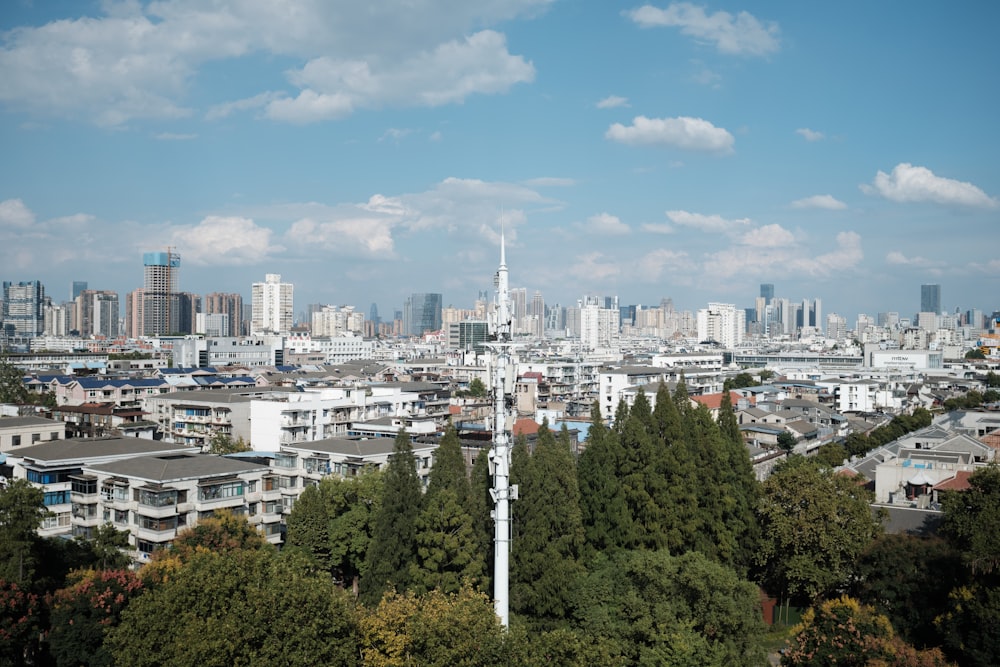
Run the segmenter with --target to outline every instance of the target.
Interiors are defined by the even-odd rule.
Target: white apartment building
[[[311,320],[311,334],[317,338],[338,336],[348,332],[363,334],[365,318],[363,313],[355,312],[353,305],[340,307],[329,305],[325,305],[319,310],[312,313]]]
[[[168,546],[179,532],[222,509],[244,516],[274,544],[281,542],[282,515],[301,489],[286,493],[268,465],[240,459],[197,454],[167,454],[136,457],[83,467],[80,473],[71,476],[71,494],[73,505],[73,534],[88,538],[97,526],[109,522],[118,529],[128,532],[132,558],[137,562],[145,561],[155,552]],[[285,503],[285,495],[292,499]]]
[[[580,337],[582,348],[591,350],[612,347],[618,337],[620,317],[619,310],[602,308],[598,304],[589,303],[581,306],[580,311]]]
[[[294,305],[293,301],[294,287],[292,283],[282,283],[280,274],[266,274],[265,281],[252,284],[252,296],[251,335],[266,334],[289,334],[294,323]]]
[[[734,304],[709,303],[707,308],[697,310],[697,329],[699,341],[715,341],[727,349],[733,349],[743,342],[745,327],[745,310],[737,309]]]
[[[374,340],[368,340],[350,331],[342,331],[336,334],[316,335],[315,331],[311,334],[296,334],[286,339],[285,348],[288,354],[299,354],[319,355],[323,357],[323,363],[330,364],[339,364],[351,361],[362,360],[370,360],[374,358],[375,344]],[[316,321],[317,312],[314,316],[314,326]]]
[[[255,367],[282,365],[284,361],[284,344],[282,336],[272,335],[264,335],[252,337],[206,337],[192,336],[173,340],[172,354],[174,366],[184,368],[237,366]]]
[[[370,468],[382,469],[388,465],[388,460],[394,449],[394,438],[337,437],[306,443],[283,445],[273,463],[276,474],[294,476],[302,479],[303,485],[316,484],[324,477],[331,475],[353,477]],[[411,442],[418,476],[424,488],[428,483],[438,443],[425,443],[418,440]]]
[[[63,439],[43,442],[8,453],[8,463],[12,466],[14,478],[26,479],[44,492],[43,500],[45,507],[52,514],[45,518],[38,532],[43,537],[71,534],[72,516],[93,511],[95,515],[84,517],[99,524],[97,510],[84,510],[76,507],[71,494],[74,476],[79,475],[85,466],[110,462],[145,455],[167,456],[182,453],[188,449],[181,445],[152,441],[144,438],[117,438]]]

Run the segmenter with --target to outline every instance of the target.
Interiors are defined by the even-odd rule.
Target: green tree
[[[764,629],[759,610],[759,594],[755,585],[741,579],[730,569],[694,551],[675,558],[664,550],[619,552],[586,576],[580,588],[574,616],[582,634],[613,648],[610,652],[621,657],[614,664],[688,666],[761,665],[764,659],[762,644]]]
[[[973,574],[994,572],[1000,570],[1000,466],[994,464],[978,470],[969,477],[969,489],[962,491],[946,492],[942,498],[944,516],[941,533],[963,554],[963,558]]]
[[[438,448],[422,510],[416,525],[416,559],[411,565],[411,580],[413,589],[419,594],[435,589],[445,593],[457,593],[463,581],[477,582],[484,576],[485,558],[479,547],[472,516],[466,508],[471,494],[459,438],[453,426],[449,422]]]
[[[416,523],[422,508],[422,492],[415,465],[411,442],[407,433],[401,429],[395,439],[394,448],[385,471],[382,502],[374,521],[372,536],[366,556],[367,572],[361,580],[360,592],[361,598],[366,604],[375,604],[381,597],[384,591],[395,586],[399,590],[405,590],[409,583],[409,568],[416,546]]]
[[[321,482],[321,488],[330,503],[330,525],[329,529],[331,570],[335,580],[346,586],[350,586],[355,597],[359,594],[359,581],[367,570],[366,556],[371,540],[375,518],[381,505],[383,472],[371,467],[355,477],[342,478],[328,477]]]
[[[24,383],[24,373],[12,363],[6,355],[1,355],[0,360],[0,403],[21,404],[29,403],[31,399],[29,392]]]
[[[745,574],[752,564],[760,536],[760,531],[755,512],[760,496],[760,486],[756,478],[748,450],[739,428],[729,394],[723,393],[718,422],[721,455],[715,464],[720,473],[721,489],[724,496],[723,520],[733,537],[732,556],[722,561],[732,565],[741,574]]]
[[[122,550],[129,548],[129,531],[118,531],[112,523],[108,522],[95,529],[92,537],[88,542],[92,551],[98,567],[103,570],[113,570],[126,568],[131,562],[129,555]]]
[[[852,595],[864,604],[868,604],[889,618],[894,628],[904,639],[920,648],[940,646],[943,642],[934,620],[949,606],[949,593],[967,580],[960,553],[943,539],[901,534],[886,534],[876,540],[860,555],[851,586]]]
[[[534,452],[523,464],[524,468],[519,475],[519,499],[513,504],[514,532],[511,549],[511,611],[527,616],[537,627],[550,628],[560,624],[568,616],[575,581],[582,572],[581,553],[584,538],[575,466],[568,433],[564,428],[557,439],[544,420],[539,430]]]
[[[229,434],[218,432],[214,432],[209,441],[209,454],[223,455],[250,451],[251,447],[240,437],[234,440]]]
[[[364,667],[406,667],[413,664],[428,667],[474,667],[506,664],[504,642],[504,635],[489,599],[469,586],[464,586],[454,593],[434,591],[418,596],[412,592],[403,593],[387,592],[377,606],[363,615],[360,621],[361,640],[360,649]]]
[[[328,572],[332,572],[330,527],[332,518],[331,514],[332,504],[324,492],[330,485],[322,484],[318,486],[308,486],[297,499],[287,519],[287,530],[285,542],[285,549],[302,551],[320,567]]]
[[[491,513],[494,507],[490,492],[492,488],[492,480],[489,463],[489,449],[483,446],[475,457],[471,474],[469,499],[467,505],[472,523],[474,537],[476,541],[476,549],[484,558],[484,574],[477,587],[481,592],[488,593],[492,592],[492,574],[494,563],[494,537],[495,527]]]
[[[782,430],[777,437],[777,444],[779,448],[787,452],[793,451],[797,443],[797,440],[793,434],[788,431]]]
[[[213,516],[201,519],[193,526],[181,530],[171,544],[170,553],[183,560],[200,551],[220,552],[254,550],[269,550],[274,549],[262,534],[249,524],[245,516],[233,514],[230,510],[217,510]]]
[[[31,581],[35,564],[33,556],[34,546],[38,540],[37,531],[43,520],[49,513],[44,506],[44,493],[25,479],[14,479],[0,490],[0,579],[20,584]]]
[[[481,398],[487,396],[487,390],[485,385],[481,379],[475,376],[470,382],[468,391],[470,396],[477,398]]]
[[[103,644],[110,629],[118,625],[121,614],[130,601],[141,593],[144,584],[135,573],[127,570],[88,570],[74,573],[70,585],[55,592],[49,599],[50,629],[46,639],[50,653],[59,667],[85,664],[92,667],[113,665],[112,656]]]
[[[841,465],[847,457],[847,449],[841,444],[834,442],[828,442],[820,447],[816,453],[816,460],[823,466],[829,468],[834,468]]]
[[[120,624],[110,631],[106,644],[117,663],[135,666],[184,665],[220,666],[237,665],[357,665],[357,641],[356,622],[348,594],[336,588],[328,574],[316,571],[308,560],[296,553],[282,554],[270,549],[235,550],[217,552],[197,551],[166,579],[132,601],[122,614]]]
[[[1000,375],[990,370],[986,375],[985,381],[987,388],[996,388],[1000,387]]]
[[[606,427],[601,416],[599,404],[596,400],[591,408],[591,420],[586,447],[580,455],[577,467],[581,514],[589,556],[622,548],[630,531],[631,520],[620,480],[616,473],[622,464],[624,453],[620,445],[617,434]]]
[[[983,360],[987,358],[985,354],[980,348],[976,348],[966,352],[964,356],[965,359],[970,359]]]
[[[763,485],[763,495],[758,511],[762,529],[762,538],[758,561],[765,569],[765,580],[770,591],[806,601],[811,601],[835,591],[848,581],[857,558],[882,532],[881,525],[870,509],[873,494],[851,478],[833,474],[829,469],[821,469],[814,460],[800,456],[792,456],[776,468]]]

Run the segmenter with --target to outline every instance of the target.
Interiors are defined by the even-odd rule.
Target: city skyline
[[[276,6],[170,0],[162,3],[13,3],[0,17],[0,142],[0,261],[6,282],[39,280],[55,302],[67,299],[73,280],[124,295],[144,284],[138,257],[172,247],[182,256],[179,291],[237,293],[249,300],[251,284],[271,272],[296,285],[296,315],[310,303],[378,305],[383,313],[398,310],[412,292],[443,294],[443,306],[469,307],[490,283],[503,218],[512,285],[542,292],[545,302],[571,305],[587,294],[618,295],[623,306],[673,300],[678,310],[696,310],[711,301],[752,308],[761,283],[774,284],[777,298],[822,298],[825,313],[917,313],[922,284],[940,284],[942,310],[999,309],[1000,263],[993,238],[1000,209],[1000,175],[992,168],[1000,134],[992,115],[1000,88],[988,65],[1000,59],[1000,47],[990,32],[1000,12],[993,4],[952,7],[895,3],[802,6],[747,3],[601,5],[527,0],[460,7],[428,1],[411,12],[392,3],[373,3],[365,9],[306,2],[286,17]]]

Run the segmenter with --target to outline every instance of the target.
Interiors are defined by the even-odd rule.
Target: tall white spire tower
[[[511,308],[503,229],[501,221],[500,256],[500,266],[495,276],[496,298],[496,307],[490,322],[490,331],[492,342],[488,345],[493,352],[492,386],[494,409],[493,443],[489,456],[493,484],[491,495],[495,505],[493,516],[495,524],[494,549],[494,600],[496,613],[503,627],[509,627],[509,567],[511,530],[510,501],[517,498],[517,487],[509,484],[513,421],[513,394],[516,366],[512,352]]]

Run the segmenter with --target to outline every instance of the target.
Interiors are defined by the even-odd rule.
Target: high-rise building
[[[439,331],[442,327],[442,295],[438,293],[413,293],[404,305],[403,318],[404,334],[412,336],[419,336],[428,331]]]
[[[74,326],[79,336],[86,338],[93,336],[101,336],[107,338],[116,338],[119,334],[119,297],[116,291],[104,290],[94,290],[84,289],[75,300],[75,311]]]
[[[266,334],[289,334],[294,323],[294,286],[290,283],[282,283],[280,274],[266,274],[264,283],[252,283],[252,302],[251,335]]]
[[[921,287],[921,303],[920,312],[934,313],[939,315],[942,311],[941,296],[941,288],[940,284],[923,284]]]
[[[745,330],[745,310],[737,309],[734,304],[709,303],[707,308],[697,310],[697,333],[699,341],[714,341],[726,348],[733,349],[742,342]]]
[[[769,305],[774,298],[774,284],[760,284],[760,297],[765,298],[765,305]]]
[[[202,312],[202,302],[200,296],[192,293],[182,292],[177,294],[178,319],[176,332],[186,334],[194,333],[196,329],[196,323],[197,315]]]
[[[231,293],[220,293],[214,292],[204,296],[203,308],[205,315],[226,315],[226,329],[222,336],[235,337],[242,335],[243,301],[241,294]]]
[[[4,332],[7,337],[30,338],[42,335],[45,323],[44,310],[47,301],[44,287],[38,280],[25,282],[3,282],[3,294],[2,321]]]
[[[71,300],[75,301],[76,299],[83,291],[88,289],[88,285],[87,281],[73,281],[71,289]]]
[[[130,338],[136,338],[143,336],[144,308],[144,288],[137,288],[126,295],[125,335]]]
[[[143,255],[144,270],[142,335],[152,337],[177,332],[180,328],[180,314],[177,301],[177,290],[179,274],[180,255],[169,249],[165,252],[148,252]]]

